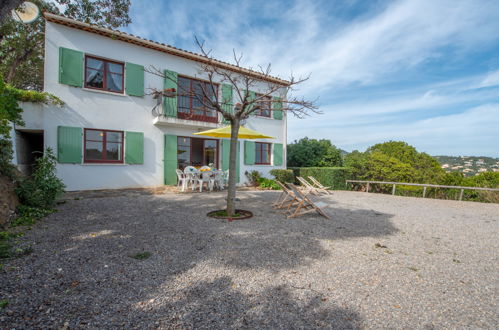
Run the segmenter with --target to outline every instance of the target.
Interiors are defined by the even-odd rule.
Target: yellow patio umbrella
[[[199,135],[215,137],[224,138],[231,138],[231,126],[227,126],[221,128],[213,129],[196,133],[193,135]],[[268,136],[253,130],[243,127],[245,126],[240,126],[238,136],[238,138],[245,139],[274,139],[274,137]]]

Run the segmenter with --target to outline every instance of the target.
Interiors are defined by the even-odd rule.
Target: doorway
[[[185,137],[177,137],[177,153],[178,168],[182,170],[187,166],[193,166],[197,168],[211,165],[218,168],[218,140],[214,139],[209,139]]]
[[[28,176],[32,174],[35,163],[37,159],[43,156],[44,150],[44,137],[43,130],[16,130],[16,153],[18,168],[20,172]]]

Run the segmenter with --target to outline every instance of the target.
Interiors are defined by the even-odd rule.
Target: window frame
[[[84,134],[83,157],[83,162],[89,164],[124,164],[124,152],[125,142],[124,140],[125,136],[124,131],[103,129],[89,128],[84,128]],[[101,142],[103,149],[103,157],[107,156],[107,132],[113,132],[121,134],[121,160],[110,160],[103,158],[99,160],[95,159],[87,159],[87,131],[100,131],[105,133],[103,137],[103,141],[99,141],[91,140],[88,142]],[[120,143],[118,142],[110,142],[113,143]]]
[[[180,97],[186,97],[180,89],[178,81],[177,82],[178,95],[177,98],[177,117],[181,119],[193,120],[198,121],[218,123],[219,119],[219,113],[214,108],[215,116],[211,117],[206,115],[207,111],[207,108],[203,106],[204,115],[194,115],[193,101],[195,97],[187,95],[189,98],[189,113],[186,113],[179,111],[181,102],[179,100]],[[209,81],[182,75],[178,75],[178,79],[186,79],[190,81],[189,90],[188,94],[193,92],[193,82],[199,82],[203,84],[210,85]],[[213,83],[215,90],[215,97],[218,101],[219,89],[219,83]]]
[[[84,69],[84,88],[101,91],[118,94],[124,94],[125,88],[125,63],[105,58],[95,56],[87,54],[85,54]],[[101,88],[91,86],[87,85],[87,63],[89,58],[105,62],[103,73],[104,74],[103,79],[103,87]],[[106,63],[111,63],[119,65],[122,67],[121,82],[121,90],[119,91],[107,90],[107,79],[108,69]],[[92,68],[88,68],[91,70],[96,70]],[[116,72],[111,74],[117,74]]]
[[[269,95],[265,96],[265,98],[267,100],[262,100],[256,103],[262,104],[260,103],[267,103],[268,105],[268,109],[263,109],[261,108],[256,111],[255,110],[255,115],[261,117],[268,118],[272,118],[272,97]],[[262,97],[265,95],[256,93],[256,98]],[[268,116],[261,113],[264,111],[265,111],[268,110]]]
[[[272,161],[271,157],[272,153],[272,143],[266,142],[255,142],[255,165],[271,165]],[[258,157],[256,156],[258,155],[260,156],[260,160],[263,160],[262,153],[262,147],[258,148],[258,145],[262,145],[264,144],[268,145],[268,163],[261,162],[257,162]]]

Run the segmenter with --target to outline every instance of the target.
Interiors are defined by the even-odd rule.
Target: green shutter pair
[[[245,165],[254,165],[255,163],[256,150],[255,146],[255,142],[251,141],[244,141],[244,161]],[[273,166],[281,166],[283,163],[283,144],[274,143],[273,146]]]
[[[229,169],[230,151],[230,140],[228,139],[223,139],[222,141],[221,139],[222,151],[222,170],[225,171]],[[236,183],[240,183],[240,144],[238,140],[237,144],[236,165]],[[229,175],[231,175],[230,172]]]
[[[81,164],[82,162],[83,150],[83,129],[79,127],[74,127],[58,126],[58,147],[57,151],[59,163],[66,163]],[[144,133],[140,132],[125,132],[125,163],[130,164],[144,164]]]
[[[59,83],[77,87],[83,87],[84,73],[84,54],[83,52],[61,47],[59,49]],[[125,88],[126,94],[133,96],[144,96],[144,67],[136,64],[125,62]]]

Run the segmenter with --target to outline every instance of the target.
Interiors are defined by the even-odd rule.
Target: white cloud
[[[479,87],[488,87],[495,86],[499,85],[499,70],[492,72],[486,76],[483,80],[479,85]]]

